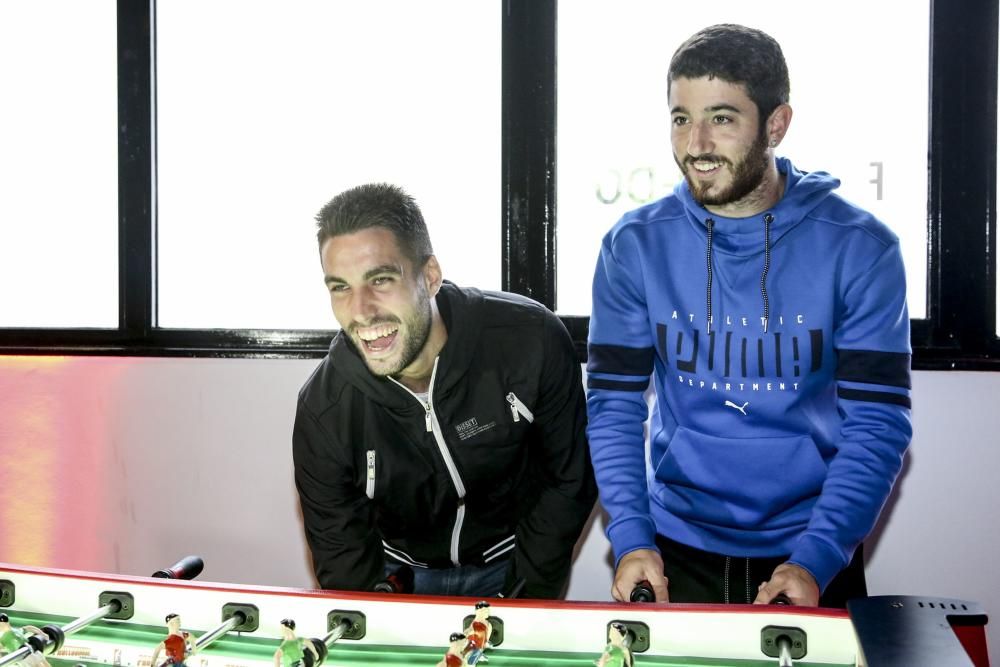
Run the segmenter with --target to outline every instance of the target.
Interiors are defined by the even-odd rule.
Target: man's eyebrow
[[[723,104],[714,104],[709,107],[705,107],[705,111],[712,113],[719,111],[731,111],[734,113],[743,113],[743,110],[738,107],[735,107],[731,104],[721,103]],[[678,105],[671,109],[669,112],[673,114],[678,113],[689,113],[687,108],[678,104]]]
[[[395,275],[402,275],[402,270],[399,265],[391,264],[384,264],[370,269],[364,273],[363,278],[366,281],[378,275],[390,274]],[[329,285],[333,283],[346,283],[347,281],[339,276],[331,275],[326,275],[324,279],[325,284]]]
[[[375,276],[385,274],[402,275],[402,268],[396,264],[385,264],[373,268],[366,271],[363,277],[364,280],[369,280]]]
[[[742,110],[732,105],[725,103],[714,105],[705,108],[705,111],[709,112],[726,111],[730,111],[736,113],[743,113]],[[686,107],[679,105],[671,108],[671,114],[676,113],[688,113]]]
[[[721,111],[730,111],[736,113],[742,113],[744,111],[730,104],[722,103],[723,104],[714,105],[706,108],[706,111],[712,112]]]

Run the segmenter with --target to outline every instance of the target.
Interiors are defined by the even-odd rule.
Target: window
[[[842,193],[876,213],[903,238],[913,320],[914,367],[924,369],[995,369],[1000,351],[996,274],[998,0],[970,4],[931,0],[899,7],[852,0],[805,15],[800,3],[723,1],[664,15],[663,2],[575,3],[552,0],[380,0],[364,3],[255,0],[131,0],[46,3],[44,28],[35,1],[9,0],[0,6],[0,83],[15,102],[0,108],[0,353],[318,357],[325,354],[334,325],[323,290],[311,219],[320,206],[342,189],[369,180],[395,181],[413,193],[424,210],[447,277],[457,282],[523,293],[559,311],[584,359],[592,272],[601,237],[624,210],[665,192],[677,177],[661,117],[667,61],[679,41],[703,25],[723,20],[756,25],[775,34],[788,53],[796,118],[781,150],[805,169],[826,169],[843,180]],[[40,58],[39,39],[49,52],[68,46],[52,62]]]
[[[116,327],[118,322],[117,173],[115,2],[106,0],[82,3],[70,0],[40,3],[29,0],[7,0],[0,5],[0,81],[3,100],[0,111],[0,327]]]
[[[929,26],[930,0],[911,3],[903,13],[895,5],[854,0],[823,6],[789,0],[765,3],[726,0],[678,13],[675,6],[655,0],[629,0],[613,5],[565,2],[558,6],[558,51],[558,313],[566,315],[587,315],[590,311],[590,282],[602,237],[624,212],[668,194],[681,177],[671,155],[666,79],[670,59],[678,45],[699,29],[717,23],[739,23],[764,30],[781,44],[790,72],[793,119],[787,136],[777,151],[803,171],[827,171],[842,181],[838,193],[875,214],[900,236],[907,270],[910,317],[926,318],[927,252],[927,170]],[[884,43],[887,25],[892,25],[892,47],[875,49],[871,45]]]
[[[359,3],[301,0],[291,3],[256,0],[173,0],[156,4],[158,203],[157,240],[159,327],[251,329],[334,329],[315,242],[314,214],[331,198],[344,189],[367,182],[392,182],[406,189],[420,205],[447,279],[497,290],[500,286],[500,14],[494,2],[381,0]]]

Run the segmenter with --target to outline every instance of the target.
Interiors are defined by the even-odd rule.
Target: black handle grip
[[[655,594],[650,583],[646,580],[643,580],[636,585],[631,592],[629,600],[633,602],[655,602]]]
[[[375,584],[373,588],[374,592],[405,594],[413,593],[414,587],[414,571],[408,566],[402,565],[384,579]]]
[[[205,563],[200,556],[191,555],[180,560],[169,568],[156,571],[151,576],[157,578],[192,580],[202,572]]]

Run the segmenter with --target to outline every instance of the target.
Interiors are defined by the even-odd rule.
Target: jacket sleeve
[[[353,485],[353,463],[340,460],[336,442],[300,399],[297,409],[293,432],[293,453],[295,481],[299,496],[306,537],[311,550],[314,569],[320,586],[325,589],[346,590],[370,590],[384,575],[384,553],[374,527],[374,518],[368,498]]]
[[[892,243],[866,271],[860,272],[845,289],[841,315],[833,333],[837,360],[836,377],[836,399],[842,422],[836,445],[837,450],[828,468],[827,476],[806,530],[799,539],[789,560],[803,567],[813,575],[822,590],[849,561],[858,545],[871,531],[899,473],[912,433],[910,418],[910,334],[903,263],[897,243]]]
[[[613,549],[616,565],[625,554],[641,548],[655,549],[656,529],[650,512],[646,477],[644,424],[649,412],[645,397],[653,367],[654,349],[649,328],[649,318],[643,290],[627,267],[640,267],[637,249],[630,246],[627,238],[615,244],[610,233],[603,241],[594,277],[588,350],[587,379],[588,439],[602,505],[609,515],[607,534]]]
[[[531,508],[518,522],[513,571],[508,573],[508,588],[517,577],[526,579],[523,596],[533,598],[555,598],[561,595],[570,571],[572,555],[577,540],[594,507],[597,493],[586,442],[586,410],[580,363],[576,359],[570,335],[554,314],[546,313],[539,397],[534,410],[535,424],[541,435],[538,449],[531,452],[531,463],[535,468],[532,478],[540,482],[537,500]]]

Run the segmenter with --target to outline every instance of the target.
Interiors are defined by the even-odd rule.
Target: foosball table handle
[[[155,578],[164,578],[184,580],[190,580],[195,578],[202,572],[204,565],[203,559],[195,555],[191,555],[182,559],[170,567],[156,571],[151,576]]]

